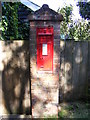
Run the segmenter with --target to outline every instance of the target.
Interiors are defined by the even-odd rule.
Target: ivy
[[[20,39],[22,40],[27,39],[28,41],[29,37],[29,22],[23,22],[19,19],[18,14],[19,6],[25,7],[27,9],[27,7],[18,2],[16,3],[15,1],[14,3],[10,2],[3,2],[2,5],[2,36],[3,40],[15,40]],[[31,11],[29,8],[28,10]]]

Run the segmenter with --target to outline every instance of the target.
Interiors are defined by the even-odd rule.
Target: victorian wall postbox
[[[37,68],[38,70],[47,71],[53,71],[53,27],[46,27],[44,28],[38,28],[36,29],[37,33]]]
[[[31,103],[32,107],[31,105],[32,116],[36,118],[41,118],[47,116],[57,115],[58,117],[58,110],[57,106],[58,106],[59,81],[59,77],[60,59],[59,61],[60,55],[60,43],[59,45],[60,39],[60,23],[63,19],[63,16],[61,15],[49,8],[49,6],[45,4],[40,9],[29,15],[30,25],[30,62],[31,80],[31,97],[32,95]]]

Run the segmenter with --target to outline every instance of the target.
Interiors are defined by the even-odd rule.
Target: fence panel
[[[88,42],[84,41],[81,42],[77,41],[79,42],[71,41],[64,41],[66,42],[62,41],[65,43],[63,43],[65,47],[64,48],[64,52],[62,52],[62,48],[60,49],[61,51],[60,58],[61,62],[60,71],[60,85],[64,84],[63,85],[63,89],[60,93],[64,93],[62,95],[63,101],[68,101],[69,99],[69,101],[73,100],[73,101],[77,99],[77,100],[81,98],[85,97],[86,93],[87,83],[88,77],[87,79],[88,75],[87,77],[88,69],[87,70],[88,62],[88,53],[89,55],[88,46]],[[63,71],[62,68],[62,63],[63,65]],[[61,40],[61,42],[60,45],[62,42]],[[62,89],[62,86],[60,86],[61,87]],[[63,58],[63,62],[62,60]],[[62,76],[63,74],[63,78]]]
[[[81,51],[81,58],[80,67],[80,71],[79,84],[79,94],[83,99],[86,95],[87,85],[88,85],[88,81],[87,78],[88,80],[87,76],[88,78],[87,74],[88,76],[88,71],[87,67],[88,63],[88,42],[82,42],[80,43]]]
[[[71,98],[72,94],[72,61],[73,47],[73,41],[69,42],[70,41],[66,41],[65,44],[65,77],[64,82],[65,80],[64,90],[65,88],[64,94],[65,92],[64,96],[65,98],[63,99],[67,98],[67,99]]]

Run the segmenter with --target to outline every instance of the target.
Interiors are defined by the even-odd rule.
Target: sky
[[[73,7],[73,13],[72,11],[73,15],[73,20],[77,20],[82,18],[81,17],[79,13],[79,7],[77,6],[76,5],[78,1],[79,0],[26,0],[29,1],[30,1],[40,6],[40,7],[44,4],[48,4],[50,8],[56,11],[57,11],[59,7],[61,8],[65,6],[65,4],[66,2],[66,5],[70,5],[70,3]],[[26,2],[27,1],[25,0],[21,0],[24,1]],[[25,3],[27,4],[29,3]],[[28,6],[29,6],[30,5],[28,5]],[[37,9],[38,9],[38,8],[37,7]]]

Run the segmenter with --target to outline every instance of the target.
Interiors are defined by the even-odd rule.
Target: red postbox
[[[53,71],[53,27],[47,27],[43,28],[38,28],[36,29],[37,33],[37,69],[41,71]]]

